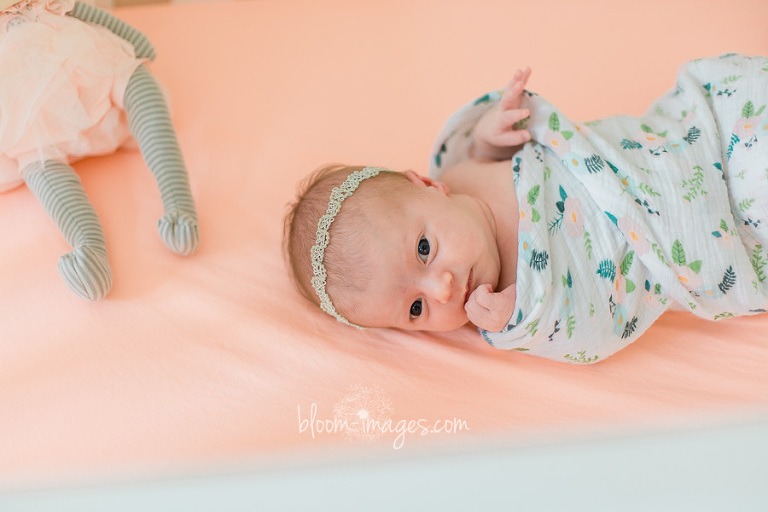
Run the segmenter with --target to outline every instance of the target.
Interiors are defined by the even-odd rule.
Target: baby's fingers
[[[492,287],[488,284],[484,284],[477,288],[470,297],[468,304],[474,299],[478,306],[491,312],[495,312],[504,317],[504,320],[508,319],[514,308],[516,297],[516,289],[514,285],[509,286],[500,292],[494,293]]]
[[[492,311],[498,308],[499,304],[499,294],[494,293],[492,287],[488,284],[483,284],[476,289],[474,293],[476,294],[476,300],[479,306]]]
[[[465,310],[469,321],[476,326],[489,331],[496,332],[505,326],[500,322],[498,320],[497,315],[480,305],[477,301],[477,294],[473,292],[473,294],[465,305]]]
[[[506,326],[510,315],[504,313],[499,311],[495,311],[487,309],[471,298],[465,306],[467,317],[474,325],[482,329],[492,332],[498,332]]]
[[[526,118],[530,115],[530,111],[527,109],[517,109],[513,110],[507,110],[500,113],[499,119],[499,123],[501,126],[510,128],[520,121]]]
[[[516,124],[529,116],[528,110],[512,110],[500,114],[498,120],[498,125],[492,134],[488,137],[490,142],[498,147],[513,147],[525,143],[531,139],[530,133],[525,129],[514,130]]]
[[[516,109],[520,107],[523,91],[532,70],[529,67],[522,71],[518,69],[513,76],[512,80],[508,84],[503,93],[500,102],[501,109]]]
[[[515,73],[507,88],[509,89],[512,85],[520,86],[521,91],[525,85],[530,77],[531,71],[531,67],[527,67],[523,70],[518,69]]]
[[[465,310],[469,313],[471,310],[478,314],[482,313],[483,311],[487,312],[487,307],[481,304],[481,299],[483,303],[487,303],[486,296],[493,293],[492,288],[489,284],[481,284],[471,293],[465,305]],[[479,298],[483,297],[483,299]]]
[[[525,84],[530,76],[531,72],[531,68],[530,67],[526,67],[521,73],[522,73],[521,79],[520,80]]]
[[[516,109],[520,107],[522,99],[522,92],[524,88],[524,82],[518,81],[513,84],[511,84],[504,90],[499,105],[504,110]]]
[[[530,77],[531,69],[529,66],[524,69],[517,69],[514,73],[511,79],[506,88],[509,89],[517,83],[520,82],[523,84],[527,83],[528,78]]]
[[[499,147],[513,147],[521,145],[531,140],[531,134],[526,130],[517,130],[515,131],[510,131],[499,135],[494,138],[494,144]]]

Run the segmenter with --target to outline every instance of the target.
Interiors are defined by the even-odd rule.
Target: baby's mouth
[[[473,290],[472,286],[473,284],[473,270],[471,267],[468,277],[467,281],[465,294],[464,299],[464,304],[466,304]]]

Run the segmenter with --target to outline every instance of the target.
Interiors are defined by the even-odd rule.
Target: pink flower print
[[[672,263],[671,267],[676,274],[678,279],[685,288],[692,291],[701,286],[703,281],[701,277],[690,268],[686,266],[679,266]]]
[[[583,232],[584,216],[581,204],[579,200],[572,197],[567,197],[564,201],[564,208],[563,217],[569,237],[574,238],[582,236]]]
[[[747,140],[754,136],[754,135],[761,123],[761,118],[758,116],[754,116],[747,118],[742,117],[738,120],[734,128],[734,133],[742,140]]]
[[[628,216],[624,216],[618,219],[617,224],[618,227],[627,240],[632,249],[639,255],[647,253],[650,249],[650,245],[646,238],[646,236],[643,228],[629,217]]]
[[[721,248],[732,248],[733,246],[733,237],[727,232],[721,232],[721,236],[716,238],[717,239],[721,246]]]
[[[681,121],[684,123],[689,123],[697,118],[696,113],[693,111],[686,111]]]
[[[533,218],[532,209],[532,205],[525,203],[527,204],[522,205],[520,209],[519,227],[518,230],[522,232],[530,232],[532,229],[532,216]]]
[[[574,127],[577,132],[581,135],[585,137],[588,137],[592,132],[591,128],[588,127],[588,126],[577,123],[574,123]]]
[[[643,290],[642,301],[648,310],[653,310],[658,308],[662,305],[657,296],[650,292]]]
[[[659,147],[664,145],[667,141],[666,137],[662,137],[657,134],[643,131],[642,131],[634,136],[634,140],[635,140],[641,144],[646,148],[651,149]]]
[[[570,144],[563,136],[560,132],[554,132],[550,129],[547,129],[545,136],[546,140],[549,145],[557,155],[561,158],[570,151]]]
[[[614,280],[612,284],[612,292],[613,300],[618,304],[623,304],[625,300],[626,296],[626,279],[621,273],[617,272]]]

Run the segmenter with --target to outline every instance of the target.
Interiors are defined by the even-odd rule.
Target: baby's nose
[[[430,281],[430,283],[432,298],[438,302],[444,304],[449,302],[453,291],[454,279],[453,274],[448,271],[441,271],[436,273]]]

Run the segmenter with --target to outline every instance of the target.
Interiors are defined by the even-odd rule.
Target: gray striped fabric
[[[58,264],[59,271],[69,288],[80,297],[90,300],[98,300],[106,296],[112,285],[112,274],[108,261],[104,234],[97,215],[85,194],[80,180],[72,168],[62,162],[50,161],[31,164],[23,170],[23,176],[28,186],[57,225],[67,241],[74,250],[62,256]]]
[[[161,91],[153,76],[141,65],[132,75],[125,92],[125,106],[131,131],[138,142],[141,152],[147,165],[154,176],[159,188],[164,209],[164,216],[159,222],[160,235],[166,246],[174,252],[183,255],[189,255],[196,251],[199,244],[197,217],[186,170],[167,106]]]
[[[181,255],[193,254],[199,245],[199,238],[196,211],[191,194],[186,170],[166,103],[158,84],[142,64],[132,75],[126,88],[124,102],[130,128],[159,187],[164,209],[164,217],[158,223],[161,237],[168,248]],[[46,161],[29,165],[21,171],[28,186],[60,229],[73,251],[61,257],[58,266],[60,273],[71,290],[79,296],[89,300],[98,300],[106,296],[112,285],[112,274],[108,261],[104,233],[97,216],[84,191],[80,180],[71,167],[61,161]],[[76,1],[74,9],[68,14],[84,21],[102,25],[135,46],[137,57],[154,59],[155,51],[148,39],[138,31],[102,10]]]
[[[134,46],[137,58],[146,58],[152,60],[155,58],[155,51],[150,41],[139,31],[105,11],[99,8],[77,1],[73,9],[67,14],[78,19],[103,26],[130,43]]]

